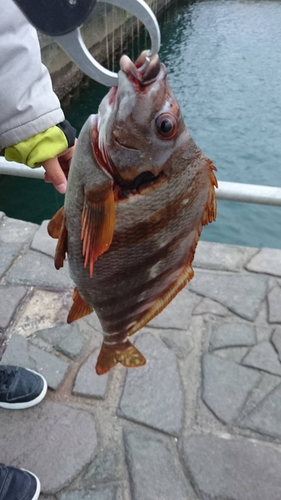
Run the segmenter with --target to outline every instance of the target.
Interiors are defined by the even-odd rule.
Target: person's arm
[[[9,160],[14,160],[32,167],[41,164],[45,167],[47,174],[47,180],[51,181],[60,192],[65,192],[66,184],[66,179],[62,169],[63,163],[69,164],[69,159],[72,155],[75,138],[75,130],[66,122],[58,99],[53,91],[50,76],[47,69],[41,62],[40,48],[36,30],[29,23],[12,0],[6,0],[1,7],[0,26],[0,150],[4,151],[5,157]]]

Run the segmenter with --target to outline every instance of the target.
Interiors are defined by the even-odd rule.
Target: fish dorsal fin
[[[53,217],[48,224],[47,229],[50,236],[54,238],[58,239],[55,255],[55,268],[60,269],[63,265],[66,256],[67,248],[67,231],[65,223],[64,208],[65,207],[61,207],[56,213]]]
[[[85,192],[84,208],[82,214],[82,225],[81,238],[83,242],[83,247],[84,267],[89,266],[90,277],[92,277],[94,264],[98,257],[108,250],[112,242],[116,219],[113,186],[112,180],[108,180],[104,186],[98,186],[94,187],[90,190]]]
[[[93,308],[88,305],[81,297],[77,289],[78,288],[75,288],[73,294],[73,303],[67,318],[67,323],[71,323],[76,320],[81,318],[92,313],[93,312]]]
[[[55,239],[58,239],[62,225],[64,222],[64,207],[61,207],[55,214],[49,222],[47,228],[47,230],[50,236]]]
[[[203,214],[196,234],[191,246],[188,258],[186,265],[181,273],[174,283],[170,287],[160,298],[156,300],[154,304],[131,326],[127,333],[128,336],[132,335],[143,327],[163,310],[186,284],[193,278],[194,274],[192,267],[195,252],[202,230],[202,226],[212,222],[216,217],[216,199],[214,187],[218,187],[217,180],[214,173],[217,169],[209,159],[207,159],[207,166],[209,169],[209,178],[210,180],[208,196]]]
[[[218,185],[216,177],[214,173],[217,169],[216,168],[213,164],[211,160],[208,159],[207,162],[208,162],[208,166],[210,170],[210,183],[209,194],[208,199],[206,203],[204,212],[201,221],[202,225],[206,225],[210,223],[216,219],[217,207],[216,200],[215,191],[214,187],[218,188]]]

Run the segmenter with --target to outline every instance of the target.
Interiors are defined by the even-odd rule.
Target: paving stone
[[[82,477],[80,482],[83,487],[87,489],[93,488],[100,483],[108,483],[120,480],[123,476],[123,464],[124,460],[120,450],[117,446],[113,446],[101,451],[95,458],[93,462],[89,467],[86,472]]]
[[[33,335],[39,330],[52,327],[59,322],[66,321],[70,304],[72,293],[70,289],[61,291],[43,290],[37,289],[35,288],[32,295],[24,303],[16,317],[14,325],[14,329],[20,334],[27,337]]]
[[[33,238],[31,245],[31,249],[35,250],[50,256],[54,258],[57,244],[57,239],[55,239],[48,235],[47,226],[49,222],[49,220],[44,220],[38,230],[36,232]]]
[[[251,348],[246,356],[243,360],[243,364],[246,366],[250,366],[267,372],[281,376],[281,366],[276,352],[271,343],[267,341],[264,341]]]
[[[25,296],[27,292],[26,288],[22,286],[0,286],[0,330],[8,327],[11,320],[15,313],[17,308]]]
[[[280,377],[276,376],[266,373],[264,373],[259,383],[253,390],[248,398],[241,414],[239,418],[238,425],[240,420],[241,421],[250,413],[254,410],[261,401],[265,399],[280,383]]]
[[[212,333],[210,343],[210,348],[215,349],[233,346],[251,346],[255,344],[256,340],[255,332],[255,328],[253,325],[249,325],[245,323],[228,322],[228,323],[215,324]]]
[[[22,245],[19,243],[6,243],[0,242],[0,278],[1,278],[11,265],[13,261],[19,253]]]
[[[228,347],[230,348],[220,349],[213,351],[213,354],[227,360],[232,361],[238,363],[240,363],[245,356],[249,350],[249,347]]]
[[[196,304],[196,296],[188,291],[187,289],[183,289],[162,312],[151,321],[148,325],[150,327],[166,329],[178,329],[187,330],[189,326],[190,321],[193,309]]]
[[[38,252],[29,251],[18,261],[7,276],[7,281],[12,284],[19,284],[30,285],[40,287],[64,288],[75,287],[69,276],[67,262],[64,263],[64,267],[58,271],[56,270],[52,259]]]
[[[266,325],[259,326],[259,324],[257,324],[256,327],[256,333],[257,343],[262,341],[266,340],[270,341],[272,336],[273,331],[273,327],[270,325]]]
[[[147,364],[137,369],[127,371],[123,392],[119,404],[118,414],[128,419],[147,425],[164,432],[174,435],[178,435],[181,428],[183,409],[183,394],[182,383],[175,354],[151,334],[145,333],[137,338],[135,344],[147,359]]]
[[[278,354],[280,362],[281,360],[281,327],[277,327],[274,331],[271,340]]]
[[[186,359],[192,351],[194,347],[194,343],[192,334],[190,331],[174,330],[168,330],[160,335],[161,340],[170,348],[171,348],[179,359]]]
[[[229,315],[229,313],[228,309],[217,302],[207,298],[202,298],[202,299],[199,304],[195,307],[193,311],[193,315],[199,315],[208,313],[216,315],[225,317],[225,316]]]
[[[252,430],[271,437],[281,439],[281,385],[278,385],[268,396],[264,398],[262,402],[247,416],[239,422],[239,426],[248,428]]]
[[[188,500],[193,498],[191,489],[183,472],[180,463],[174,456],[170,443],[163,438],[152,436],[148,433],[141,431],[136,431],[124,428],[124,437],[125,451],[129,472],[132,496],[132,500],[146,500],[159,499],[163,500],[180,499]]]
[[[268,277],[260,275],[238,274],[225,274],[217,273],[197,272],[196,275],[189,285],[190,290],[219,302],[236,314],[247,320],[254,321],[259,311],[260,306],[266,295],[268,279]]]
[[[8,217],[0,221],[0,241],[7,243],[17,243],[21,242],[21,244],[28,243],[32,238],[38,228],[39,225],[28,222],[20,220],[9,218]]]
[[[29,353],[30,357],[34,360],[35,364],[36,371],[40,373],[46,378],[48,385],[52,389],[57,389],[57,388],[64,378],[70,364],[54,355],[44,351],[30,344],[29,349]]]
[[[59,500],[117,500],[117,486],[109,486],[103,488],[91,490],[74,490],[65,492],[58,496]]]
[[[85,345],[85,340],[79,329],[78,325],[75,323],[71,324],[57,325],[52,328],[41,330],[36,334],[56,349],[61,352],[65,355],[74,360],[79,358],[82,352]]]
[[[42,492],[46,494],[53,494],[65,487],[73,480],[94,457],[97,441],[94,417],[87,412],[64,405],[46,399],[39,405],[23,411],[0,410],[0,418],[1,422],[0,431],[0,462],[11,463],[16,466],[31,470],[39,477],[42,485]]]
[[[281,277],[281,250],[279,249],[266,248],[262,248],[249,262],[246,267],[250,271],[252,271],[257,273],[261,273],[268,274]]]
[[[40,500],[56,500],[55,497],[51,496],[47,495],[49,496],[44,495],[40,495]]]
[[[109,373],[100,376],[96,374],[95,368],[99,352],[97,349],[93,354],[92,353],[82,366],[79,371],[75,381],[74,387],[72,392],[75,394],[79,394],[88,397],[92,397],[97,398],[104,399],[106,394]]]
[[[102,328],[96,313],[94,312],[78,321],[81,322],[86,323],[87,326],[90,327],[90,332],[92,328],[93,329],[97,331],[102,333]]]
[[[22,366],[26,368],[34,369],[40,373],[46,378],[48,385],[51,389],[56,389],[63,379],[68,369],[69,365],[68,363],[54,355],[47,352],[32,345],[22,336],[14,334],[9,342],[2,359],[2,364],[8,364]]]
[[[0,331],[0,363],[2,358],[2,357],[6,347],[7,338],[6,334],[3,334],[5,333]]]
[[[200,241],[197,247],[195,255],[194,264],[193,262],[194,267],[204,268],[209,270],[230,271],[240,271],[251,258],[257,253],[257,249],[227,244],[223,244],[204,241]]]
[[[202,399],[218,418],[225,423],[230,423],[237,417],[248,396],[262,376],[257,372],[224,359],[209,354],[203,355],[203,394]]]
[[[35,363],[29,355],[28,348],[28,341],[23,337],[21,335],[13,334],[8,344],[4,354],[2,360],[1,364],[14,365],[32,369],[35,369]]]
[[[209,500],[280,500],[281,482],[281,453],[279,448],[246,439],[247,438],[236,440],[229,437],[223,438],[209,434],[205,435],[194,435],[184,440],[182,448],[184,461],[192,479],[196,492],[200,499]]]
[[[71,325],[65,324],[61,324],[55,325],[51,328],[42,329],[35,332],[35,335],[39,337],[45,341],[47,343],[56,348],[60,343],[66,337],[68,333],[70,328],[77,325],[74,323]]]
[[[268,294],[268,305],[269,309],[268,314],[268,319],[269,323],[281,323],[281,306],[280,308],[281,300],[281,289],[279,286],[275,286]]]

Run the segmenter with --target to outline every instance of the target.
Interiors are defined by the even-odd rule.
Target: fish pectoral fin
[[[47,230],[50,236],[55,239],[58,239],[55,255],[55,265],[56,269],[60,269],[63,265],[65,258],[67,250],[67,232],[65,223],[64,208],[65,207],[61,207],[49,222],[47,228]]]
[[[74,321],[92,313],[93,312],[93,308],[88,305],[81,297],[77,289],[78,288],[75,288],[73,294],[73,303],[67,318],[67,323],[70,323]]]
[[[120,363],[127,368],[139,367],[145,364],[146,360],[137,348],[131,344],[131,342],[127,339],[124,343],[120,344],[107,344],[103,343],[101,350],[99,354],[96,366],[96,371],[98,375],[105,374],[119,362]]]
[[[108,250],[112,242],[116,219],[113,186],[112,180],[107,180],[104,186],[100,186],[94,187],[85,193],[85,200],[82,215],[82,227],[81,238],[83,241],[83,247],[84,265],[85,269],[89,264],[90,277],[93,277],[93,266],[98,257]]]
[[[55,263],[55,267],[57,270],[63,267],[64,261],[66,257],[67,247],[67,231],[65,223],[65,217],[63,217],[63,220],[60,231],[56,248],[54,263]]]
[[[64,207],[61,207],[55,214],[49,222],[47,228],[47,230],[49,234],[52,238],[57,239],[59,238],[61,228],[64,222]]]

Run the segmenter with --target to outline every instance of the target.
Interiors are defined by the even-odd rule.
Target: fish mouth
[[[118,185],[118,199],[125,199],[133,195],[138,194],[142,195],[147,194],[152,191],[159,187],[162,183],[166,181],[167,178],[164,172],[162,170],[156,177],[151,171],[145,171],[140,174],[134,179],[130,182],[122,183]]]
[[[121,69],[134,84],[143,89],[151,84],[156,81],[161,69],[165,67],[160,62],[158,54],[148,57],[148,51],[143,51],[135,63],[126,55],[123,55],[120,60],[120,65]]]

